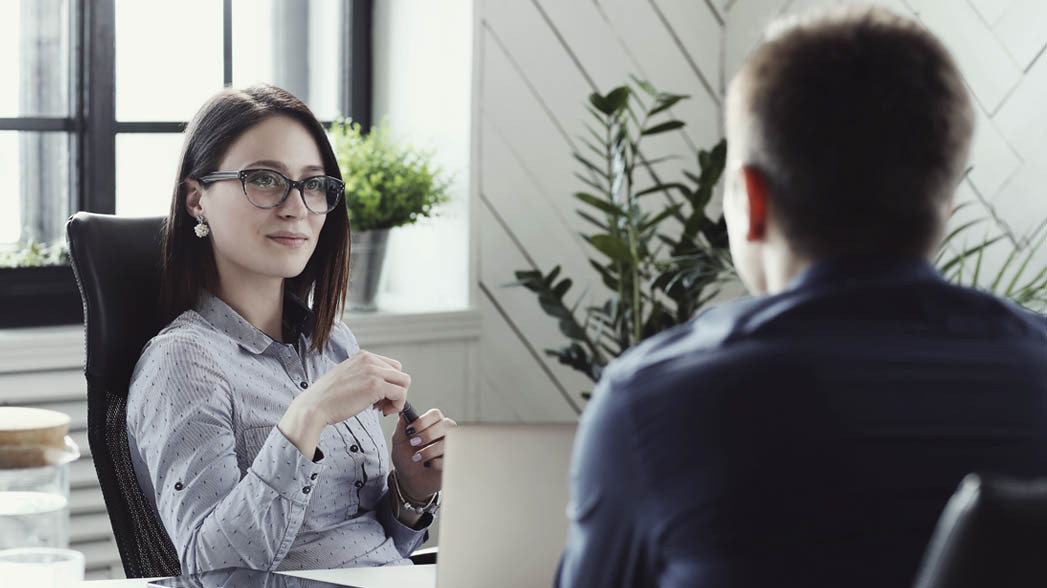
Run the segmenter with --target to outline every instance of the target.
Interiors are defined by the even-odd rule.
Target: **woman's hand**
[[[444,449],[444,437],[450,428],[457,426],[456,422],[444,416],[439,409],[430,409],[407,427],[402,414],[399,418],[392,439],[392,457],[401,489],[410,498],[416,501],[424,501],[441,489]]]
[[[402,365],[396,360],[362,350],[336,366],[318,379],[311,387],[293,401],[278,425],[279,430],[305,455],[311,458],[324,428],[352,417],[373,405],[385,414],[398,413],[403,407],[411,380],[409,375],[401,371]]]
[[[403,408],[411,379],[402,369],[401,363],[397,360],[361,350],[320,377],[306,393],[313,397],[314,407],[321,414],[326,425],[335,424],[357,415],[372,405],[386,415],[398,412]]]

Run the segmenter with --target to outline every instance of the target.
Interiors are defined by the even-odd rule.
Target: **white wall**
[[[386,267],[380,287],[379,304],[387,308],[421,310],[466,308],[470,301],[469,197],[472,67],[472,0],[440,0],[436,2],[420,2],[413,0],[382,0],[374,5],[373,49],[374,53],[373,112],[376,123],[384,118],[395,135],[420,147],[434,150],[436,161],[454,176],[453,202],[443,208],[438,218],[395,230],[391,235]]]

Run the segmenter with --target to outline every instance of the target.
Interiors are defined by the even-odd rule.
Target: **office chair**
[[[130,379],[142,348],[164,325],[159,308],[162,217],[134,218],[78,212],[68,220],[66,230],[72,266],[84,306],[86,353],[85,375],[88,383],[88,441],[125,572],[128,578],[180,575],[179,559],[170,538],[138,484],[131,461],[126,428],[126,403]],[[426,549],[410,555],[415,565],[436,563],[435,549]]]
[[[1010,588],[1036,586],[1047,586],[1047,558],[1043,555],[1047,547],[1047,479],[1024,481],[987,477],[971,474],[964,479],[944,509],[923,560],[914,588]]]
[[[180,575],[179,559],[166,531],[137,483],[128,448],[126,425],[126,403],[130,378],[142,348],[163,326],[158,307],[161,251],[160,237],[163,218],[129,218],[78,212],[68,220],[66,227],[71,263],[83,302],[86,350],[85,374],[88,386],[88,442],[125,572],[128,578]]]

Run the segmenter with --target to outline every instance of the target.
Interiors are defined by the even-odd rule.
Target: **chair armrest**
[[[410,555],[411,561],[416,565],[437,564],[437,559],[438,547],[431,547],[429,548],[421,549],[414,552]]]

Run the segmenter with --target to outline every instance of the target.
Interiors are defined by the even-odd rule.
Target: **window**
[[[78,210],[134,216],[166,215],[173,186],[184,127],[200,105],[223,86],[243,87],[258,82],[275,83],[302,98],[322,121],[344,114],[369,126],[371,74],[370,54],[371,0],[185,0],[176,3],[133,0],[0,0],[0,79],[6,80],[0,98],[0,176],[9,181],[0,198],[0,305],[8,302],[13,273],[1,260],[31,243],[64,243],[64,224],[71,212]],[[32,299],[18,301],[19,313],[3,312],[0,326],[18,325],[54,323],[43,308],[28,318],[22,305]],[[24,272],[17,276],[22,292],[35,277]],[[76,293],[70,276],[67,290]]]

